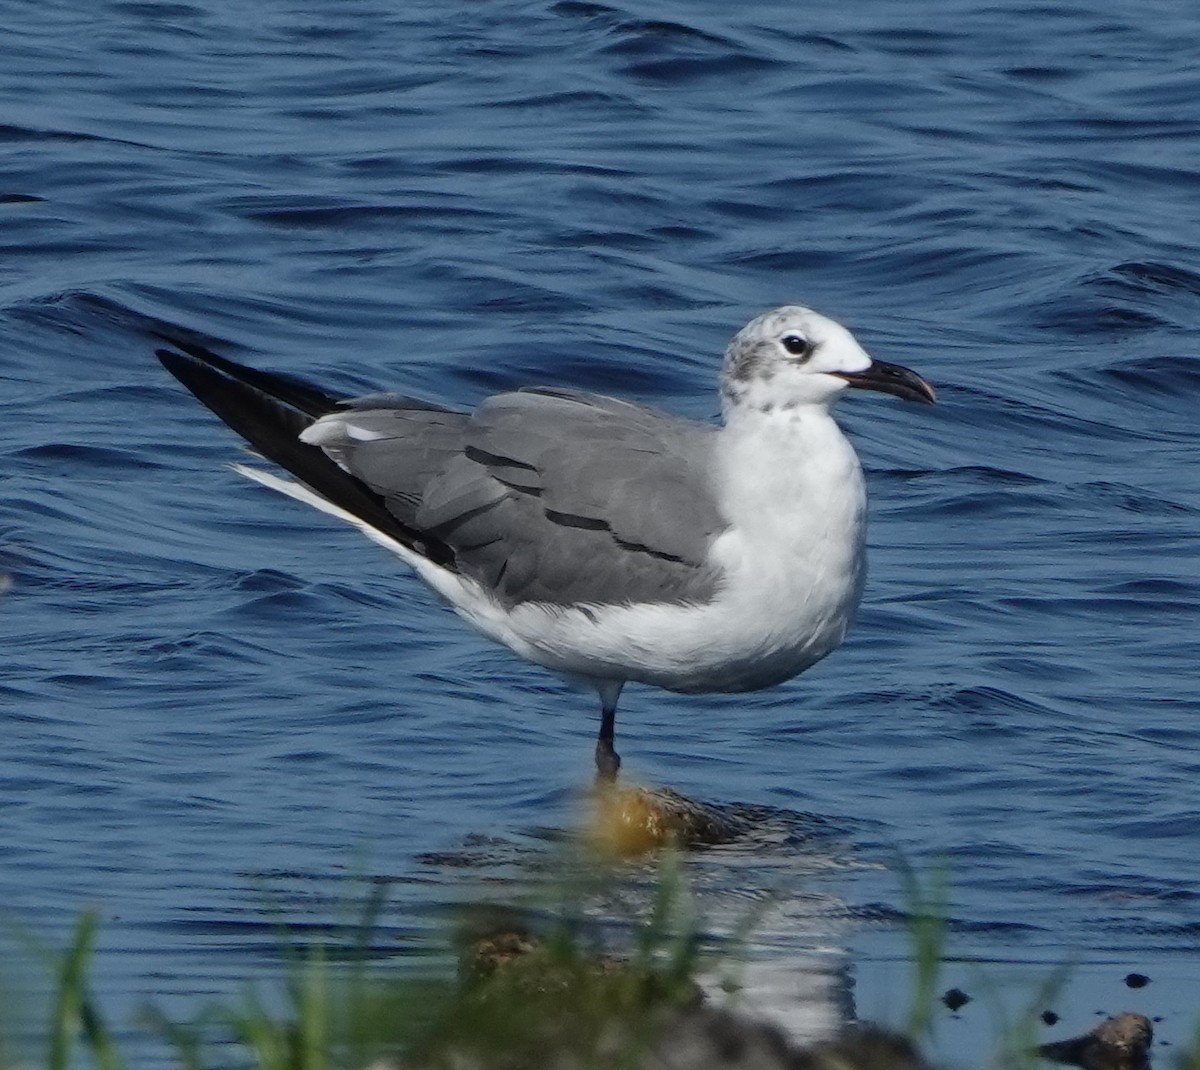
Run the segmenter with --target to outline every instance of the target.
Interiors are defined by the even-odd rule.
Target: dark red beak
[[[893,395],[909,401],[933,404],[937,398],[934,388],[916,373],[905,367],[880,361],[873,361],[871,365],[862,372],[849,373],[835,372],[831,373],[845,380],[851,387],[873,390]]]

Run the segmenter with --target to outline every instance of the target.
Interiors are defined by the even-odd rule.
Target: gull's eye
[[[812,344],[802,336],[793,333],[784,336],[781,340],[783,346],[789,354],[805,359],[811,355],[813,348]]]

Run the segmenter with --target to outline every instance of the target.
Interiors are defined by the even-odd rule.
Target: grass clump
[[[431,1070],[481,1066],[493,1070],[522,1070],[526,1067],[614,1068],[639,1066],[661,1034],[672,1014],[702,1000],[695,978],[702,962],[698,923],[675,856],[666,855],[662,864],[649,917],[636,926],[628,953],[619,956],[604,950],[578,915],[579,889],[567,890],[558,916],[542,935],[516,924],[460,935],[458,976],[446,999],[412,1040],[405,1065]]]
[[[371,934],[380,903],[370,902],[346,946],[285,947],[286,983],[269,1004],[251,987],[233,1002],[212,1003],[189,1021],[172,1021],[156,1009],[147,1010],[143,1023],[167,1044],[175,1064],[187,1070],[234,1066],[268,1070],[383,1070],[394,1067],[406,1070],[544,1070],[557,1066],[574,1069],[639,1067],[673,1012],[701,999],[694,978],[699,967],[700,943],[690,900],[676,871],[660,879],[649,919],[636,927],[628,953],[620,957],[606,952],[577,915],[577,903],[568,899],[538,930],[509,920],[459,932],[457,939],[458,970],[436,973],[384,972],[371,965]],[[100,1070],[122,1070],[123,1060],[88,988],[96,925],[94,914],[82,916],[67,950],[56,960],[56,988],[45,1063],[52,1070],[70,1070],[88,1063]]]

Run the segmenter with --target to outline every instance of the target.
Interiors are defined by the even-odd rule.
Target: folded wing
[[[586,393],[540,389],[501,394],[486,401],[473,415],[457,412],[401,395],[376,395],[340,402],[295,379],[249,369],[190,345],[186,356],[160,350],[162,362],[196,395],[255,446],[324,497],[436,563],[477,581],[508,607],[531,601],[554,606],[709,600],[720,578],[708,561],[708,546],[725,527],[711,490],[712,429],[637,405]]]

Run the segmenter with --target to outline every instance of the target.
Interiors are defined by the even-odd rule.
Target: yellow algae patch
[[[600,784],[591,797],[586,834],[589,843],[602,854],[618,858],[634,857],[657,850],[676,841],[677,833],[667,812],[657,805],[651,792],[641,787]]]
[[[668,845],[691,847],[729,842],[745,831],[744,823],[712,805],[692,800],[670,789],[608,783],[598,783],[593,793],[585,833],[587,840],[598,852],[613,858],[630,858],[658,850]]]

